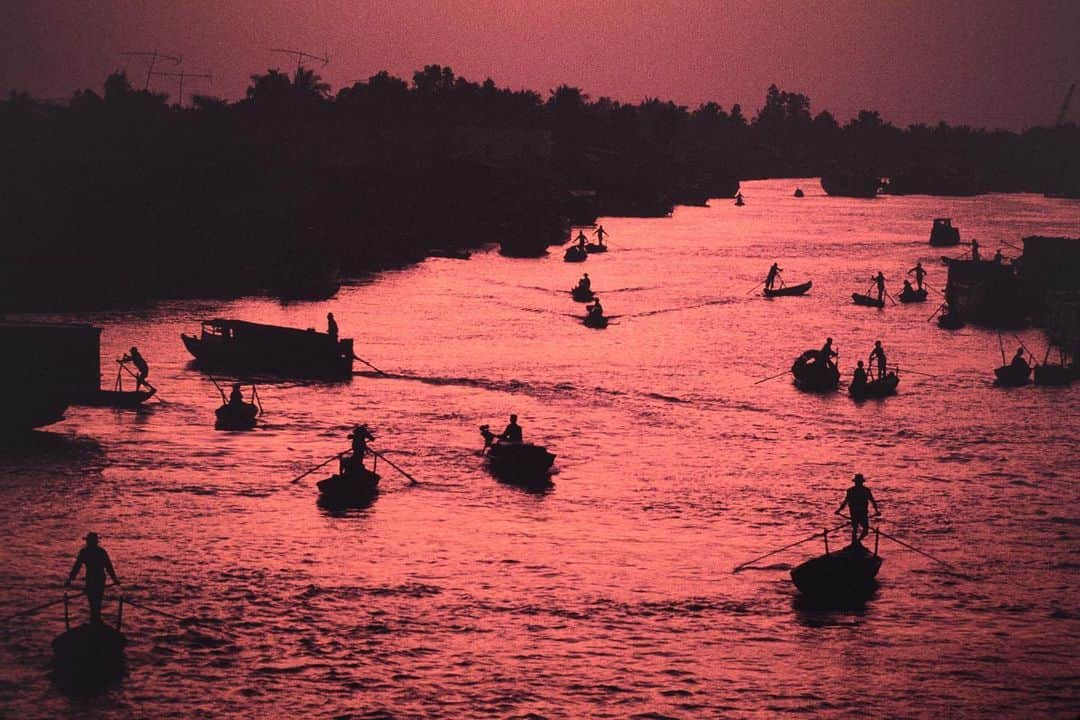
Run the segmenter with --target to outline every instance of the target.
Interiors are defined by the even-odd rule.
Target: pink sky
[[[109,71],[125,67],[138,78],[146,71],[142,60],[122,58],[119,51],[156,49],[181,55],[185,71],[214,73],[213,84],[187,87],[230,98],[241,97],[250,73],[292,66],[292,60],[266,51],[271,47],[293,47],[331,56],[331,63],[318,71],[337,89],[384,69],[407,79],[424,64],[439,63],[477,82],[489,76],[502,86],[546,91],[562,83],[578,86],[591,95],[636,102],[649,95],[690,105],[713,99],[727,108],[738,101],[748,116],[757,110],[770,83],[810,95],[815,112],[826,108],[844,120],[863,108],[876,109],[897,124],[938,121],[1015,129],[1054,122],[1068,85],[1080,78],[1080,2],[847,2],[707,2],[605,2],[485,0],[288,2],[281,0],[234,0],[134,1],[9,0],[0,4],[0,91],[27,90],[40,97],[65,98],[76,88],[99,87]],[[153,88],[175,93],[175,81],[156,77]]]

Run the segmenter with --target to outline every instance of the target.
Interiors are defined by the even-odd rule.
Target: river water
[[[994,388],[992,369],[1002,362],[995,333],[970,327],[949,334],[927,320],[937,303],[872,310],[850,304],[880,268],[895,292],[905,271],[922,259],[931,287],[942,288],[946,271],[927,242],[932,217],[951,216],[966,240],[977,236],[985,254],[1029,234],[1080,235],[1080,204],[1034,196],[827,198],[814,180],[744,182],[745,208],[724,199],[662,219],[603,219],[612,250],[581,265],[564,264],[559,247],[540,260],[507,259],[489,251],[464,262],[440,258],[346,286],[332,301],[282,305],[266,298],[162,303],[149,310],[64,316],[101,326],[106,385],[116,356],[133,343],[147,356],[160,396],[141,412],[73,407],[65,421],[2,450],[0,525],[5,528],[0,615],[54,599],[87,530],[100,532],[131,600],[201,622],[179,622],[128,606],[128,675],[101,695],[70,698],[49,679],[50,641],[64,626],[59,607],[4,625],[0,633],[0,715],[13,718],[234,717],[768,717],[787,712],[816,717],[1075,717],[1080,710],[1080,492],[1077,488],[1080,388]],[[214,432],[217,392],[206,375],[191,368],[178,336],[217,316],[321,329],[328,310],[383,376],[361,365],[348,383],[266,382],[259,387],[265,413],[255,432]],[[736,574],[734,565],[838,523],[832,514],[855,472],[863,472],[882,507],[881,529],[952,564],[952,571],[883,538],[881,587],[865,607],[843,611],[810,610],[799,602],[786,570],[822,550],[820,541],[802,545]],[[903,377],[897,397],[865,403],[801,394],[786,376],[759,384],[832,335],[845,377],[879,338]],[[381,463],[382,491],[371,507],[334,514],[317,506],[313,475],[293,485],[290,478],[346,447],[348,427],[361,421],[375,429],[375,447],[421,481],[414,486]],[[526,436],[558,454],[554,489],[535,494],[498,483],[481,469],[479,424],[501,427],[510,411],[519,414]],[[604,332],[585,329],[567,291],[585,270],[616,321]],[[807,297],[766,300],[750,290],[776,258],[788,283],[814,280]],[[1029,329],[1019,337],[1041,355],[1043,333]]]

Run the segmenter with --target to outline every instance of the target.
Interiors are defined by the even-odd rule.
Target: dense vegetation
[[[506,250],[530,254],[566,238],[568,226],[604,215],[664,215],[675,205],[733,195],[739,178],[855,174],[892,177],[891,191],[960,194],[992,190],[1076,191],[1080,136],[1075,125],[1015,134],[949,126],[897,128],[868,111],[842,126],[826,111],[812,116],[808,97],[770,87],[763,108],[749,121],[737,104],[727,111],[713,102],[689,109],[651,98],[635,105],[590,98],[574,87],[560,86],[547,96],[468,81],[435,64],[415,73],[411,84],[383,72],[331,95],[329,87],[307,68],[290,77],[276,70],[252,77],[244,99],[234,102],[196,96],[190,109],[169,104],[166,95],[134,89],[122,72],[108,77],[102,92],[78,91],[65,108],[16,93],[0,104],[0,149],[5,161],[0,204],[0,307],[71,307],[179,296],[227,295],[254,292],[272,285],[283,269],[339,267],[347,275],[415,261],[431,248],[503,242]]]

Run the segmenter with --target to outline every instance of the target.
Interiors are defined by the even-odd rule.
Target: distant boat
[[[1034,384],[1044,386],[1063,386],[1068,385],[1075,379],[1076,375],[1074,368],[1070,366],[1054,364],[1042,364],[1034,367],[1033,372]]]
[[[953,226],[950,218],[934,218],[933,224],[929,240],[929,245],[937,247],[953,246],[960,243],[960,238],[959,229]]]
[[[804,283],[796,285],[790,285],[779,288],[765,288],[763,292],[765,297],[796,296],[805,294],[812,286],[812,282],[808,281]]]
[[[564,262],[584,262],[588,256],[588,252],[577,244],[568,248],[567,249],[564,254]]]
[[[885,304],[884,300],[879,300],[875,297],[863,294],[856,293],[852,293],[852,299],[855,305],[883,308]]]
[[[798,388],[807,392],[820,393],[827,393],[837,390],[839,385],[840,373],[834,364],[824,365],[819,362],[819,350],[807,350],[798,357],[793,364],[791,370],[795,384]]]
[[[427,250],[427,256],[432,257],[465,260],[471,258],[471,252],[467,250],[458,248],[432,248]]]
[[[335,339],[313,329],[303,330],[230,319],[214,319],[201,323],[201,336],[181,335],[184,345],[193,356],[200,367],[226,370],[242,375],[258,372],[265,372],[294,377],[336,377],[351,376],[354,353],[352,339]]]
[[[834,167],[821,175],[820,183],[823,189],[829,196],[837,196],[863,198],[868,199],[875,198],[881,185],[881,177],[875,173],[860,169],[850,168]]]
[[[800,188],[796,188],[794,192],[794,197],[796,198],[800,198],[804,197],[804,193],[802,189]]]
[[[926,288],[919,290],[911,290],[910,292],[905,288],[897,297],[901,303],[917,303],[926,302],[928,295]]]
[[[895,394],[899,383],[899,378],[895,372],[888,372],[885,377],[869,381],[857,386],[855,383],[850,384],[848,390],[849,394],[853,399],[858,400],[873,398],[880,398]]]
[[[603,329],[607,327],[609,323],[609,319],[608,317],[598,313],[588,313],[583,320],[583,324],[587,327],[595,329]]]
[[[606,253],[608,250],[608,246],[602,244],[596,243],[590,243],[585,245],[586,252],[590,254],[597,253]]]

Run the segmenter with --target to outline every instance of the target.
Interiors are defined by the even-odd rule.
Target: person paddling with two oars
[[[339,472],[342,476],[357,474],[364,469],[364,458],[369,451],[367,441],[374,441],[375,437],[364,423],[356,426],[354,430],[348,437],[352,442],[351,447],[351,455],[342,454],[339,459]]]

